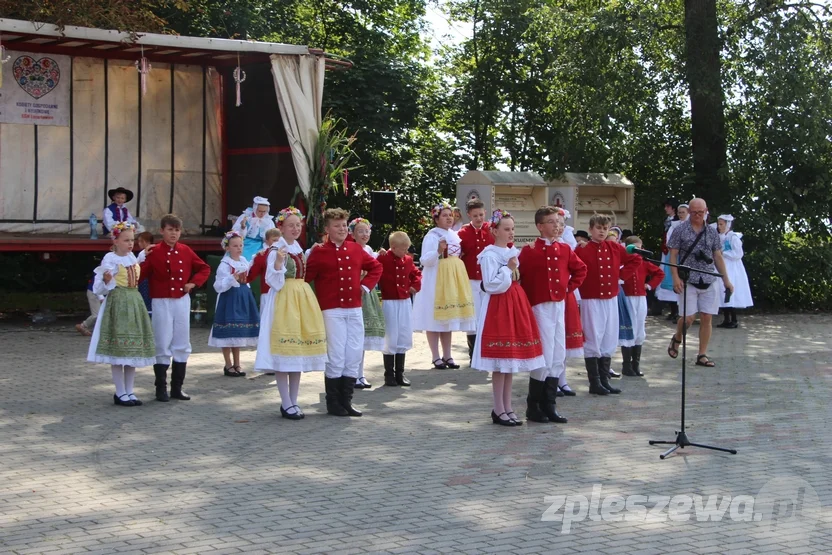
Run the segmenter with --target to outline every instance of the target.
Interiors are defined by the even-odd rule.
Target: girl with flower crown
[[[218,294],[214,319],[208,342],[209,346],[221,348],[225,362],[223,373],[229,377],[241,377],[247,374],[240,369],[240,347],[257,346],[259,331],[260,316],[255,299],[247,282],[247,276],[250,265],[242,255],[244,244],[243,238],[237,231],[230,231],[222,239],[221,244],[226,252],[217,269],[214,288]]]
[[[378,296],[375,291],[362,291],[362,307],[364,326],[364,351],[384,351],[385,326],[384,313]],[[368,254],[374,258],[378,256],[367,244],[371,236],[372,224],[364,218],[354,218],[348,225],[349,232],[352,237]],[[359,376],[356,380],[355,389],[370,389],[371,385],[364,376],[364,355],[359,368]]]
[[[429,231],[423,240],[420,262],[423,267],[422,290],[415,296],[413,310],[413,331],[425,331],[432,355],[432,361],[435,369],[459,369],[451,354],[451,337],[453,331],[476,332],[476,323],[471,289],[464,263],[460,259],[461,249],[459,237],[453,229],[453,205],[444,200],[432,208],[431,213],[435,227]],[[442,356],[438,353],[441,341]]]
[[[152,366],[155,362],[155,345],[152,324],[138,287],[140,267],[133,253],[134,237],[134,228],[130,223],[118,222],[111,229],[113,244],[112,252],[105,255],[99,267],[95,269],[93,293],[107,296],[102,303],[92,336],[87,358],[89,362],[110,364],[116,392],[113,398],[115,404],[121,406],[137,406],[143,403],[133,394],[136,367]]]
[[[305,281],[305,262],[303,250],[297,241],[302,231],[303,214],[296,208],[291,206],[280,211],[276,220],[283,236],[269,248],[265,279],[270,288],[261,303],[262,307],[255,371],[274,374],[281,399],[281,416],[291,420],[300,420],[305,416],[298,404],[298,398],[301,373],[311,371],[324,371],[327,360],[326,333],[322,313],[316,297],[310,286]]]
[[[484,292],[477,327],[480,331],[477,338],[471,367],[477,370],[492,372],[493,409],[491,413],[492,423],[505,426],[521,426],[522,422],[512,409],[511,398],[513,374],[543,369],[546,365],[542,343],[535,316],[525,292],[519,283],[519,249],[507,246],[514,241],[514,220],[510,213],[499,209],[494,211],[490,223],[495,242],[484,249],[477,257],[482,271],[482,288]]]

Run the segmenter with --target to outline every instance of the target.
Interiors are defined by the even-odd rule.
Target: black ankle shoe
[[[496,424],[509,427],[513,427],[517,425],[514,421],[510,419],[503,420],[499,417],[507,414],[502,412],[499,416],[492,410],[491,416],[493,424]]]
[[[130,400],[128,395],[124,394],[120,396],[114,394],[113,397],[115,405],[122,406],[130,407],[135,406],[134,401]]]
[[[519,419],[514,411],[507,413],[506,414],[512,422],[514,422],[515,427],[516,426],[522,426],[523,424],[522,420]],[[510,415],[514,415],[513,417]]]
[[[447,359],[441,359],[445,365],[447,369],[459,369],[460,365],[456,364],[452,356]]]
[[[571,389],[566,389],[564,388],[569,386],[566,383],[565,386],[558,386],[560,391],[564,396],[568,396],[572,397],[577,395],[576,392]]]
[[[128,394],[128,397],[134,397],[130,399],[134,404],[136,406],[141,406],[143,405],[142,401],[137,398],[134,394]]]
[[[282,417],[287,419],[294,420],[301,420],[302,416],[298,413],[288,413],[281,405],[280,409]]]

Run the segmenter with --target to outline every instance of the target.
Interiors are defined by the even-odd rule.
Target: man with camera
[[[676,227],[668,242],[670,253],[670,263],[687,266],[693,269],[720,273],[726,290],[726,297],[730,297],[734,289],[728,277],[722,254],[722,248],[717,230],[708,226],[706,222],[707,206],[704,200],[697,198],[690,202],[689,219]],[[718,314],[720,305],[719,290],[715,276],[694,271],[681,270],[671,266],[674,290],[679,296],[684,293],[683,278],[688,283],[686,299],[679,299],[680,308],[686,303],[685,317],[679,319],[676,332],[671,339],[668,353],[671,358],[677,358],[682,339],[683,325],[691,326],[698,312],[700,317],[699,346],[696,365],[710,367],[716,366],[706,353],[712,330],[712,316]]]

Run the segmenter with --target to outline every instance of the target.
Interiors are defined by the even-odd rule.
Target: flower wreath
[[[431,215],[434,219],[439,216],[443,210],[447,209],[453,211],[454,208],[447,199],[443,199],[436,204],[436,205],[432,207],[431,211]]]
[[[372,225],[370,221],[364,218],[356,218],[349,222],[348,227],[349,233],[353,233],[358,224],[366,224],[371,231],[372,229]]]
[[[115,239],[124,231],[131,231],[135,230],[135,226],[128,222],[118,222],[112,227],[111,232],[112,238]]]
[[[294,215],[298,217],[303,222],[304,217],[300,210],[292,206],[290,206],[279,211],[277,217],[275,218],[277,223],[281,224],[290,216]]]
[[[505,218],[513,218],[513,216],[507,211],[500,209],[495,209],[490,220],[491,225],[498,226],[501,220]]]
[[[221,245],[223,249],[227,248],[228,244],[229,244],[230,240],[236,237],[242,238],[242,236],[239,232],[235,231],[230,231],[226,233],[221,241]]]

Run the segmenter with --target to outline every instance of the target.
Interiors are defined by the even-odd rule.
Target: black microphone
[[[636,247],[632,244],[626,246],[626,250],[628,254],[638,254],[644,257],[649,257],[653,256],[653,252],[648,250],[642,249]]]

